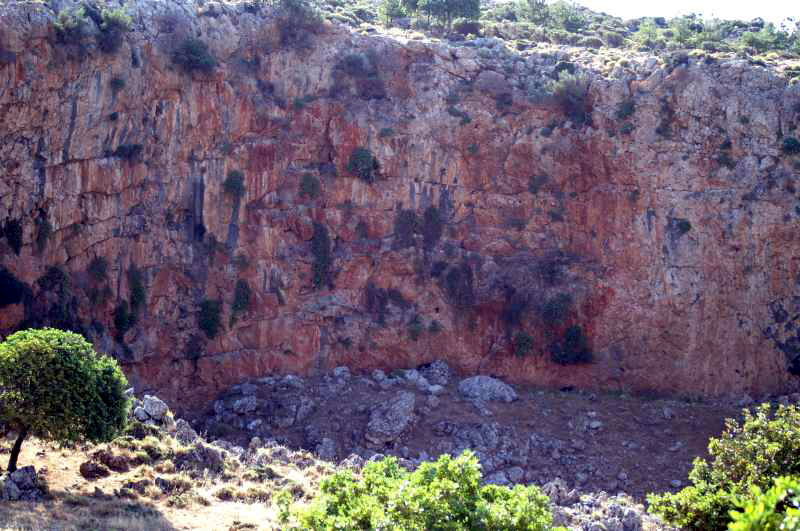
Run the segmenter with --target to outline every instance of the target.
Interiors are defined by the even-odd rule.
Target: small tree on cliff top
[[[90,343],[78,334],[49,328],[19,331],[0,343],[0,419],[19,431],[9,458],[8,472],[16,470],[17,460],[23,440],[29,435],[60,442],[92,441],[97,442],[109,441],[125,427],[129,406],[129,399],[125,393],[127,382],[116,361],[109,357],[97,354]]]

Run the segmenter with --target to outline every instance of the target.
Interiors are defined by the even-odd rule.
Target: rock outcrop
[[[489,42],[460,46],[357,34],[330,24],[305,30],[302,43],[285,33],[286,22],[245,3],[137,0],[128,7],[134,23],[115,53],[105,53],[91,32],[79,43],[56,42],[53,10],[43,4],[9,1],[0,6],[0,280],[0,333],[28,325],[52,324],[82,330],[102,350],[117,356],[135,387],[156,392],[177,410],[210,403],[222,388],[275,372],[315,373],[344,364],[355,370],[413,367],[441,357],[464,376],[480,372],[548,386],[721,395],[730,392],[757,394],[797,389],[800,364],[799,159],[783,148],[800,121],[800,86],[790,87],[778,71],[735,59],[630,57],[607,74],[577,65],[591,83],[579,109],[566,109],[531,89],[556,76],[570,58],[562,48],[515,53]],[[213,69],[188,69],[175,63],[177,49],[200,38],[218,62]],[[293,419],[299,405],[285,404]]]

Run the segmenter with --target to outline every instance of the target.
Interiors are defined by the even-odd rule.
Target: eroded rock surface
[[[329,24],[310,36],[308,50],[282,44],[279,23],[268,13],[246,9],[246,4],[216,4],[211,17],[200,3],[139,0],[128,5],[134,23],[117,53],[101,53],[91,35],[80,47],[55,44],[52,8],[34,2],[4,2],[0,9],[0,206],[0,265],[18,280],[0,314],[0,334],[28,324],[53,324],[82,330],[102,350],[117,356],[136,388],[154,391],[178,411],[208,403],[230,385],[274,373],[312,374],[345,364],[355,372],[416,366],[442,356],[462,377],[480,373],[546,386],[706,394],[782,392],[798,388],[800,264],[798,159],[781,150],[782,139],[796,134],[800,110],[800,86],[790,87],[780,72],[738,60],[657,59],[634,55],[606,77],[584,65],[577,68],[590,78],[586,124],[574,123],[549,100],[531,98],[530,88],[552,79],[567,49],[518,52],[356,34]],[[218,64],[211,73],[189,72],[172,63],[173,51],[191,35],[207,43]],[[301,403],[276,403],[270,422],[289,426],[304,412]],[[233,315],[237,282],[248,284],[252,301]],[[243,195],[225,191],[230,172],[242,172]],[[217,335],[206,331],[215,306],[221,310]],[[618,109],[633,102],[632,114],[620,119]]]

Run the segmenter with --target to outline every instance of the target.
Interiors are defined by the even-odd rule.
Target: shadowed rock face
[[[357,35],[326,25],[304,50],[283,45],[274,18],[215,4],[215,16],[196,15],[198,4],[140,1],[130,8],[135,25],[116,54],[101,53],[90,35],[81,50],[53,42],[53,14],[37,3],[0,6],[0,136],[0,223],[0,266],[25,285],[25,296],[11,297],[0,313],[3,334],[23,325],[48,323],[82,329],[99,349],[116,355],[137,389],[156,391],[179,410],[208,403],[223,387],[273,372],[312,373],[342,364],[359,369],[410,367],[442,357],[463,374],[481,372],[541,385],[705,394],[778,392],[797,388],[800,255],[797,158],[781,152],[781,143],[798,126],[800,93],[775,71],[734,60],[663,67],[634,57],[632,70],[617,68],[610,79],[589,70],[588,124],[574,125],[555,102],[532,103],[522,88],[556,71],[556,55],[540,54],[489,61],[474,48]],[[172,53],[190,35],[203,39],[220,64],[209,73],[188,73],[171,62]],[[198,327],[203,299],[222,300],[219,332],[212,340]],[[239,279],[250,286],[250,303],[233,315],[234,291]],[[242,197],[223,185],[233,169],[243,173]],[[636,112],[621,121],[616,109],[632,98]],[[18,256],[13,242],[17,220],[22,229]]]

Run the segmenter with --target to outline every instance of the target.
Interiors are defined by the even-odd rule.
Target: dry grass
[[[171,458],[183,449],[172,437],[159,437],[148,437],[141,441],[126,437],[109,445],[63,449],[34,439],[25,442],[19,462],[21,467],[32,463],[49,487],[49,499],[42,502],[7,502],[0,504],[0,530],[140,530],[144,531],[205,529],[214,530],[278,530],[277,509],[270,503],[275,492],[289,488],[297,499],[309,499],[323,477],[334,470],[329,464],[318,462],[305,452],[293,452],[283,448],[260,449],[251,467],[229,460],[223,473],[215,474],[204,471],[177,471]],[[107,449],[128,459],[131,470],[90,481],[79,475],[79,465],[98,449]],[[0,458],[8,454],[11,441],[3,440]],[[170,486],[165,493],[156,482],[168,481]]]

